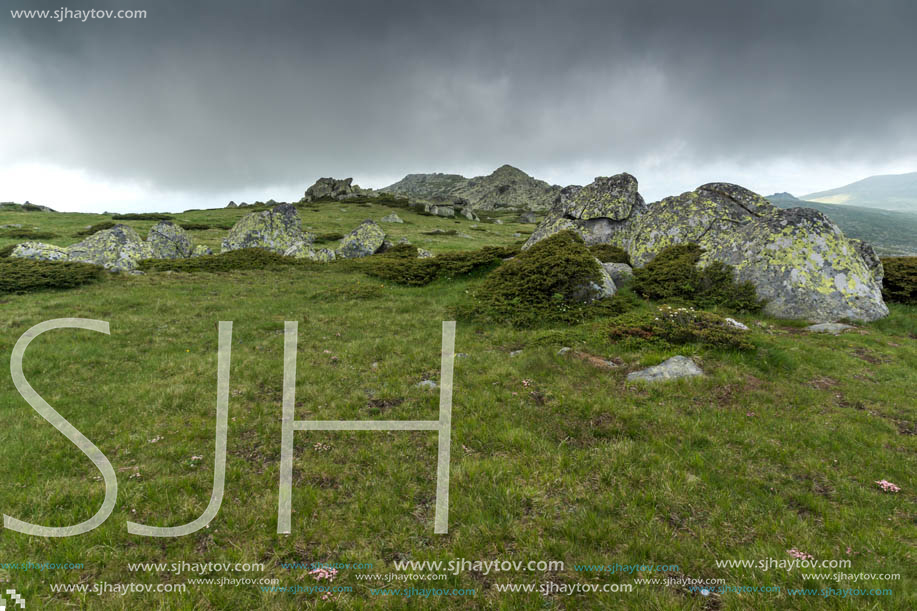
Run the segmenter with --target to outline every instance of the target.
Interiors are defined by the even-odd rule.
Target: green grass
[[[107,274],[97,284],[27,295],[0,295],[0,352],[8,359],[18,338],[33,325],[55,318],[78,317],[109,321],[111,336],[76,330],[54,330],[33,341],[25,358],[24,373],[37,392],[103,451],[119,473],[118,503],[110,519],[90,534],[51,540],[0,530],[0,562],[75,562],[85,569],[10,572],[10,586],[25,594],[30,608],[155,609],[421,608],[566,609],[910,609],[916,606],[915,524],[917,307],[892,304],[890,317],[837,337],[804,333],[798,324],[750,314],[736,317],[751,327],[752,351],[725,351],[691,343],[673,348],[611,341],[608,320],[524,329],[460,321],[457,331],[454,392],[449,535],[433,535],[437,435],[425,432],[296,432],[295,437],[292,536],[276,535],[280,448],[284,321],[299,321],[296,419],[436,419],[438,394],[415,387],[424,378],[438,379],[441,322],[486,280],[478,277],[436,281],[424,287],[404,287],[367,276],[356,266],[332,264],[214,273]],[[372,573],[392,573],[394,560],[455,560],[563,560],[567,567],[555,573],[462,573],[438,582],[408,582],[416,588],[475,588],[477,597],[377,597],[368,591],[387,584],[356,580],[356,571],[342,570],[334,584],[354,589],[329,604],[315,594],[263,594],[258,586],[189,586],[186,594],[52,594],[49,583],[184,583],[188,574],[129,572],[132,562],[262,562],[265,573],[212,573],[203,577],[277,578],[283,586],[318,584],[302,571],[281,568],[286,562],[372,562]],[[4,514],[45,526],[85,521],[100,507],[104,489],[93,464],[24,402],[7,375],[0,376],[0,505]],[[497,594],[499,583],[632,583],[633,576],[576,572],[573,564],[623,564],[678,564],[681,577],[725,579],[730,586],[782,586],[781,594],[726,593],[715,599],[660,585],[638,585],[631,594]],[[185,537],[158,540],[127,534],[125,521],[164,526],[190,522],[204,510],[211,493],[218,321],[234,321],[225,498],[211,527]],[[398,211],[405,225],[383,225],[393,242],[405,235],[414,245],[441,253],[513,244],[518,224],[480,224],[474,239],[421,233],[473,224]],[[716,560],[786,559],[793,546],[823,560],[853,559],[847,573],[901,573],[901,581],[832,582],[802,579],[803,571],[716,568]],[[382,218],[391,208],[334,203],[300,205],[305,227],[317,233],[346,233],[364,218]],[[627,383],[625,374],[676,354],[695,357],[708,376],[655,386]],[[65,244],[75,232],[110,217],[62,213],[28,217]],[[892,597],[789,597],[787,587],[893,588]],[[175,221],[225,225],[252,209],[177,213]],[[193,236],[214,248],[226,232],[206,229]],[[620,360],[618,368],[600,369],[581,355]],[[899,494],[882,493],[873,482],[885,478],[903,487]],[[0,212],[0,224],[21,221],[23,213]],[[127,221],[143,233],[156,221]],[[657,304],[638,301],[635,310],[651,311]]]

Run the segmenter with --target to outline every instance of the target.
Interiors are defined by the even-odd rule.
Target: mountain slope
[[[825,214],[840,227],[846,236],[863,240],[871,244],[881,256],[906,255],[917,255],[917,214],[905,212],[836,204],[829,204],[799,199],[787,193],[768,195],[767,199],[780,208],[802,207],[815,209]]]
[[[461,198],[467,200],[473,209],[484,210],[516,209],[520,210],[543,211],[550,209],[560,191],[560,187],[534,178],[511,165],[503,165],[488,176],[480,176],[469,179],[456,174],[409,174],[402,180],[380,190],[408,197],[422,201],[439,202],[450,199]]]
[[[800,199],[827,204],[839,204],[917,213],[917,172],[897,175],[885,175],[873,176],[838,188],[805,195]]]

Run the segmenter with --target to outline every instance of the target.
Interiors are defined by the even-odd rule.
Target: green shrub
[[[363,259],[352,260],[352,265],[366,274],[399,284],[414,286],[426,285],[440,278],[453,278],[489,270],[499,265],[502,259],[516,255],[517,249],[498,247],[487,247],[474,251],[446,253],[434,257],[418,258],[416,248],[409,245],[398,245],[382,254]]]
[[[610,299],[597,300],[590,303],[583,302],[583,287],[591,283],[599,283],[601,278],[600,266],[579,235],[566,230],[540,241],[528,250],[505,262],[490,274],[480,287],[471,294],[472,303],[457,310],[459,316],[525,327],[545,323],[576,323],[598,315],[621,313],[621,302]]]
[[[125,214],[114,214],[111,218],[115,220],[153,220],[157,221],[168,220],[172,220],[173,216],[168,214],[156,213],[127,213]]]
[[[41,261],[37,260],[4,258],[0,260],[0,294],[11,293],[28,293],[48,289],[67,289],[94,282],[100,279],[105,272],[103,268],[85,263]]]
[[[597,244],[589,247],[590,252],[600,261],[604,263],[622,263],[630,265],[630,261],[628,253],[624,249],[607,244]]]
[[[10,245],[0,248],[0,258],[8,258],[16,248],[17,244],[10,244]]]
[[[115,226],[115,223],[110,221],[105,221],[93,225],[86,229],[79,231],[74,234],[74,237],[83,237],[92,235],[100,231],[104,230],[109,229]]]
[[[749,282],[736,283],[734,269],[716,260],[703,268],[698,268],[697,264],[704,250],[696,244],[680,244],[663,249],[645,267],[634,270],[633,290],[645,298],[656,300],[675,300],[702,308],[719,307],[735,312],[756,312],[762,309],[764,302],[758,298],[754,286]]]
[[[694,343],[720,349],[743,350],[752,350],[756,347],[748,340],[748,332],[732,326],[722,317],[710,312],[696,311],[692,308],[673,308],[667,305],[661,305],[654,311],[631,312],[618,317],[611,321],[608,333],[612,341],[621,342],[632,348],[639,348],[648,344],[663,347]]]
[[[421,233],[425,235],[444,235],[453,236],[457,234],[457,230],[453,229],[444,230],[440,229],[433,229],[433,230],[422,232]]]
[[[44,232],[25,229],[11,229],[0,232],[0,237],[27,240],[39,240],[52,239],[58,236],[57,234],[49,232]]]
[[[206,272],[228,272],[236,270],[270,269],[300,264],[300,260],[274,253],[264,249],[256,248],[248,248],[217,254],[184,259],[146,259],[138,263],[138,268],[144,271]]]
[[[881,259],[884,268],[883,297],[887,301],[913,305],[917,304],[917,257],[891,257]]]
[[[185,223],[179,223],[179,226],[183,229],[187,231],[201,231],[208,230],[213,228],[211,225],[202,223],[193,223],[187,222]]]

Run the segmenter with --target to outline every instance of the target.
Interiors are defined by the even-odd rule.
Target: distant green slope
[[[917,214],[905,212],[836,204],[828,204],[798,199],[787,193],[768,195],[768,200],[781,208],[805,207],[815,209],[824,213],[839,226],[846,236],[861,239],[871,244],[881,256],[906,255],[917,255]]]
[[[917,213],[917,172],[904,174],[873,176],[838,188],[805,195],[801,199],[818,203],[846,205],[897,211]]]

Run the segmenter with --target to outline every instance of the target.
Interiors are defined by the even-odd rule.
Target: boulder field
[[[688,192],[647,205],[637,190],[637,180],[628,174],[599,178],[586,187],[565,187],[550,211],[523,248],[567,228],[580,234],[588,244],[610,244],[626,250],[634,267],[642,267],[666,246],[695,242],[705,250],[699,265],[716,260],[734,267],[738,281],[751,281],[759,295],[768,301],[764,312],[777,317],[823,322],[844,319],[871,321],[888,315],[881,293],[882,267],[872,247],[860,241],[847,239],[834,223],[821,212],[806,208],[779,209],[758,194],[730,183],[709,183]]]

